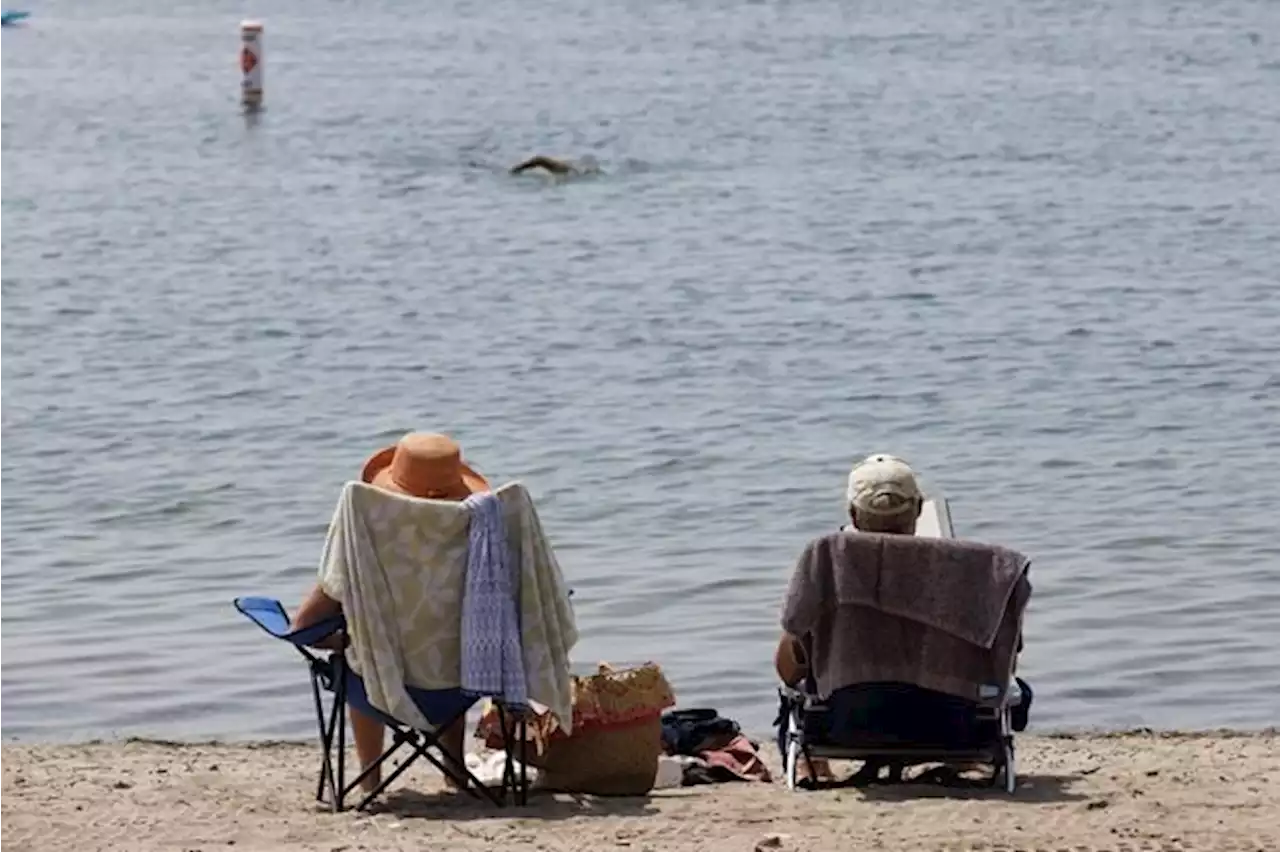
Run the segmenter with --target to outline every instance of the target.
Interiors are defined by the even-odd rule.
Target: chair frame
[[[372,707],[392,733],[391,743],[376,760],[348,783],[345,779],[346,713],[349,701],[351,679],[357,677],[348,664],[345,651],[348,641],[345,618],[339,615],[299,631],[292,629],[285,607],[275,600],[245,597],[234,600],[235,608],[271,635],[290,643],[307,661],[322,755],[316,795],[317,802],[329,804],[332,812],[345,811],[347,799],[371,773],[382,767],[401,747],[408,744],[412,753],[373,789],[362,797],[354,808],[363,811],[419,758],[424,758],[473,797],[486,799],[499,808],[507,804],[509,791],[519,806],[528,804],[527,743],[524,714],[495,701],[505,741],[505,761],[502,780],[497,793],[478,779],[466,766],[441,747],[438,733],[464,719],[474,701],[430,730],[414,728]],[[265,610],[275,617],[271,626],[250,613]],[[518,772],[512,742],[519,744]],[[318,647],[320,643],[337,644],[337,650]],[[326,709],[325,692],[332,696]]]
[[[1002,690],[995,686],[984,686],[980,692],[984,695],[974,705],[980,721],[995,721],[998,725],[999,735],[984,747],[967,749],[955,748],[870,745],[866,747],[847,747],[808,742],[804,728],[804,714],[823,708],[823,701],[817,697],[812,683],[807,684],[807,691],[785,686],[779,687],[779,694],[789,707],[786,716],[784,770],[787,787],[793,791],[798,789],[798,768],[801,757],[807,762],[811,776],[815,775],[813,764],[814,758],[857,760],[877,760],[900,763],[985,763],[993,766],[992,787],[1002,782],[1005,793],[1014,794],[1017,785],[1015,745],[1011,721],[1012,709],[1021,702],[1021,691],[1011,677],[1008,688]]]

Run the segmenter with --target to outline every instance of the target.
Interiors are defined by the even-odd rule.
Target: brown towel
[[[971,542],[898,535],[838,533],[815,540],[804,550],[793,576],[782,618],[783,630],[804,640],[820,692],[825,695],[843,686],[876,681],[906,682],[974,700],[983,685],[1007,686],[1018,647],[1023,610],[1030,595],[1029,560],[1015,551]]]
[[[995,640],[1007,603],[1019,578],[1028,570],[1029,560],[1020,553],[1000,547],[957,540],[896,535],[852,534],[838,536],[830,540],[837,603],[865,606],[925,624],[981,647],[990,648]]]

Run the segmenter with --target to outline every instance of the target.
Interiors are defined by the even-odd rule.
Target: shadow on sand
[[[459,821],[506,819],[559,820],[586,817],[629,817],[650,815],[656,813],[649,797],[601,797],[531,791],[527,805],[498,807],[489,802],[461,794],[445,792],[426,793],[410,790],[399,790],[369,807],[369,814],[391,814],[408,819],[444,819]]]
[[[856,787],[866,800],[887,802],[935,798],[1002,801],[1012,803],[1038,804],[1083,801],[1092,797],[1070,789],[1082,777],[1075,774],[1025,774],[1018,777],[1017,790],[1010,795],[1001,788],[993,787],[986,781],[969,781],[962,778],[950,779],[944,784],[911,781],[889,784],[875,784]],[[855,786],[844,782],[823,785],[820,789],[849,789]]]

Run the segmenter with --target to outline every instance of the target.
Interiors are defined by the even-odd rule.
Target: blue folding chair
[[[405,686],[422,715],[434,726],[431,730],[416,729],[370,705],[362,678],[348,666],[345,654],[347,639],[345,618],[340,615],[303,629],[293,630],[287,611],[278,600],[259,597],[242,597],[233,601],[237,610],[271,635],[292,644],[308,662],[322,754],[316,799],[324,803],[326,788],[333,812],[344,810],[346,797],[405,744],[412,753],[357,804],[356,810],[364,810],[419,757],[423,757],[472,796],[483,797],[500,807],[506,804],[508,791],[513,793],[517,804],[527,804],[528,784],[526,765],[526,724],[522,713],[513,713],[500,702],[496,702],[505,742],[506,757],[501,785],[496,792],[481,782],[467,767],[440,746],[439,733],[462,720],[478,698],[459,689],[426,690]],[[345,782],[345,710],[347,705],[381,719],[392,732],[392,743],[373,764],[367,767],[350,783]],[[326,691],[333,695],[327,714],[323,697]],[[512,743],[519,744],[518,773]]]

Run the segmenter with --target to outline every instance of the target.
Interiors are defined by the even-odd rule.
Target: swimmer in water
[[[517,175],[536,169],[544,169],[548,174],[558,177],[568,177],[600,174],[599,163],[589,154],[576,163],[568,160],[537,155],[522,162],[510,169],[510,174]]]

